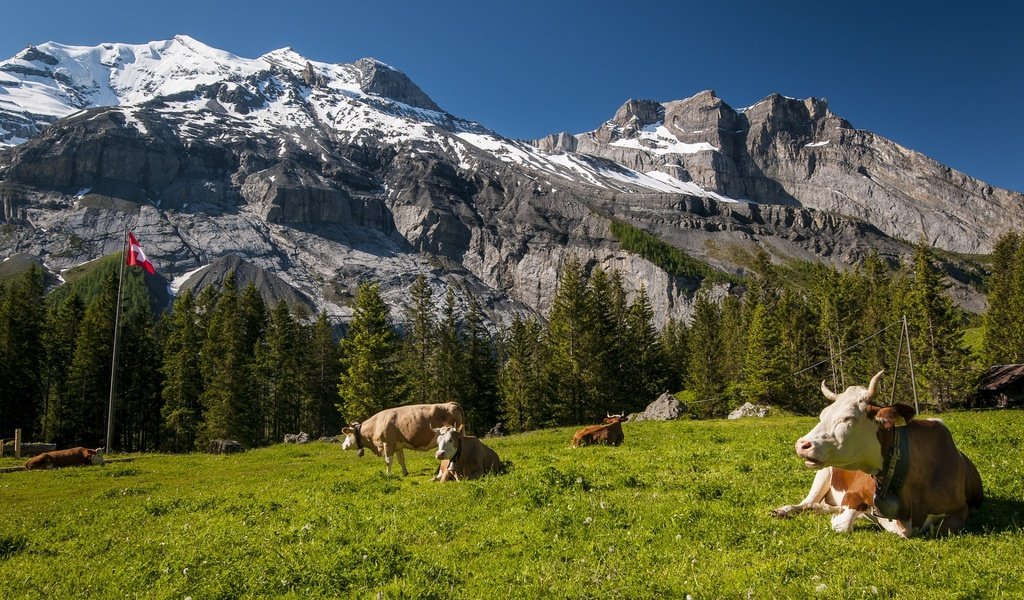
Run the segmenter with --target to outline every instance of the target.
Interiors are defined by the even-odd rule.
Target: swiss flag
[[[152,264],[146,256],[139,243],[132,233],[128,231],[128,250],[126,259],[129,266],[140,266],[146,270],[150,275],[155,275],[155,270]]]

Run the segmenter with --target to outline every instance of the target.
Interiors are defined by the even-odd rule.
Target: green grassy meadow
[[[849,535],[832,533],[827,516],[805,515],[782,521],[768,515],[771,508],[803,499],[814,475],[793,455],[793,441],[813,425],[811,418],[778,417],[761,420],[626,423],[623,447],[570,448],[571,428],[547,430],[487,441],[513,467],[506,475],[443,485],[429,481],[438,466],[431,453],[406,453],[411,476],[385,476],[383,460],[342,451],[337,444],[280,445],[230,456],[149,454],[101,467],[0,474],[0,595],[4,598],[446,598],[951,598],[1024,597],[1024,460],[1021,456],[1024,413],[1016,411],[944,414],[961,448],[977,463],[986,487],[986,504],[972,516],[967,532],[945,539],[900,539],[864,521]],[[7,457],[0,466],[19,464]]]

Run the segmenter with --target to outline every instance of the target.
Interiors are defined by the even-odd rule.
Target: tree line
[[[1024,241],[1016,233],[1000,239],[993,255],[982,349],[975,355],[963,340],[968,320],[946,294],[935,254],[924,244],[918,245],[912,259],[894,267],[873,254],[849,272],[822,265],[779,266],[760,252],[742,284],[709,284],[697,291],[688,321],[669,320],[658,330],[645,289],[628,294],[621,274],[566,261],[548,318],[519,317],[496,331],[477,297],[449,286],[441,299],[422,275],[412,285],[400,320],[395,320],[373,280],[359,285],[351,320],[339,340],[325,313],[312,320],[281,303],[268,307],[252,283],[240,289],[231,273],[221,286],[180,294],[166,313],[153,311],[141,272],[131,268],[126,276],[115,414],[115,446],[122,450],[191,451],[217,438],[232,438],[252,447],[280,441],[286,432],[336,436],[344,423],[365,418],[383,408],[402,404],[456,401],[465,407],[468,430],[481,435],[500,420],[508,431],[596,422],[609,413],[638,412],[664,391],[675,392],[694,417],[722,417],[742,402],[767,403],[798,413],[815,413],[824,405],[818,387],[824,378],[834,390],[865,383],[881,368],[892,374],[883,393],[908,403],[913,395],[905,357],[913,355],[918,398],[924,406],[941,410],[966,404],[981,370],[991,364],[1024,361]],[[9,437],[14,428],[24,428],[28,437],[69,445],[99,445],[105,437],[117,280],[112,267],[88,286],[66,284],[47,295],[42,270],[36,269],[0,284],[0,437]],[[905,314],[910,346],[901,338]]]

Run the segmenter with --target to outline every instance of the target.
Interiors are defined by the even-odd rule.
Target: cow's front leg
[[[810,490],[807,495],[798,505],[785,505],[772,511],[775,517],[786,518],[810,510],[818,513],[841,512],[837,507],[831,507],[823,502],[831,488],[832,472],[830,466],[817,471]]]
[[[852,531],[855,520],[865,513],[848,507],[841,510],[840,514],[835,514],[831,519],[831,526],[834,531],[841,533],[846,533]]]

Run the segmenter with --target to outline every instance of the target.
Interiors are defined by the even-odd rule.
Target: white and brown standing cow
[[[964,526],[970,509],[981,505],[983,493],[980,475],[971,461],[958,450],[948,429],[938,419],[914,419],[915,409],[903,404],[883,407],[873,403],[883,371],[878,372],[867,387],[853,386],[840,394],[834,393],[822,382],[822,392],[832,403],[821,412],[819,423],[795,443],[795,451],[807,467],[819,470],[807,496],[800,504],[780,507],[774,514],[783,517],[805,511],[832,513],[832,527],[837,531],[849,531],[858,517],[865,516],[876,520],[886,529],[904,537],[928,533],[939,535],[957,531]]]
[[[25,470],[51,469],[72,466],[99,465],[104,464],[104,448],[94,449],[80,447],[45,452],[27,460],[24,466]]]
[[[378,456],[383,456],[386,464],[386,471],[390,475],[393,456],[397,458],[403,474],[408,476],[403,449],[425,451],[436,446],[437,435],[432,427],[449,425],[462,431],[465,421],[463,410],[459,404],[450,402],[441,404],[423,404],[402,406],[386,409],[375,414],[362,422],[355,422],[342,430],[346,437],[342,444],[342,450],[356,449],[360,457],[367,448]]]
[[[621,425],[626,419],[624,414],[614,415],[608,414],[606,418],[602,424],[585,427],[575,432],[572,441],[572,447],[576,447],[588,445],[603,444],[617,446],[623,442],[624,436]]]
[[[497,454],[483,443],[479,438],[465,435],[451,426],[434,429],[438,436],[437,441],[438,449],[434,457],[442,461],[437,479],[442,482],[451,480],[472,479],[478,478],[490,473],[500,473],[503,469],[503,465]]]

